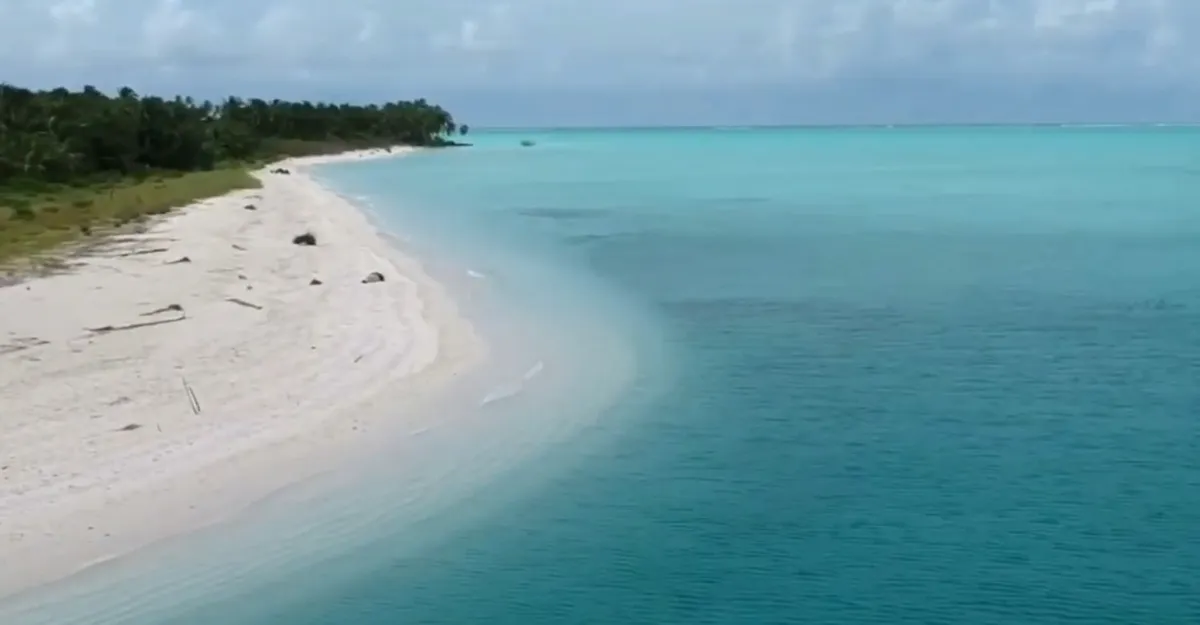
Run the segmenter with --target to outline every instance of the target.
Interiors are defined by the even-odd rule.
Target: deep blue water
[[[449,526],[435,542],[412,546],[423,528],[397,524],[339,559],[337,576],[308,569],[302,594],[285,580],[253,592],[261,610],[216,603],[203,612],[207,622],[273,625],[632,623],[677,624],[861,623],[1180,624],[1200,621],[1200,131],[1182,129],[957,129],[572,132],[479,135],[474,148],[326,168],[322,174],[348,195],[362,195],[415,250],[482,271],[506,301],[578,301],[588,289],[598,306],[613,305],[610,332],[637,332],[634,400],[620,401],[471,498],[424,523]],[[579,345],[598,337],[595,323],[579,326]],[[608,372],[578,368],[578,385]]]

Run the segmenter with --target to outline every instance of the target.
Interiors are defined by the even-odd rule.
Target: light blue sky
[[[1200,113],[1200,0],[399,0],[0,0],[0,79],[24,83],[92,83],[105,88],[128,83],[141,90],[183,90],[203,97],[233,91],[267,96],[365,98],[425,95],[444,101],[462,117],[485,123],[649,123],[661,121],[728,123],[1063,119],[1195,119]]]

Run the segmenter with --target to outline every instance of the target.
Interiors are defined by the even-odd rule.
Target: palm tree
[[[291,153],[302,154],[364,146],[397,144],[440,145],[453,133],[467,134],[468,126],[458,124],[447,111],[422,99],[374,104],[360,104],[230,98],[215,103],[178,95],[170,98],[143,96],[124,86],[112,98],[91,85],[74,92],[64,88],[36,92],[0,82],[0,188],[18,178],[46,182],[68,182],[98,175],[130,175],[142,170],[165,169],[184,171],[208,168],[221,159],[269,158]]]

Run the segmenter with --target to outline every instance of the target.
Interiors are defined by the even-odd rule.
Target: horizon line
[[[1115,122],[908,122],[886,123],[823,123],[801,124],[744,124],[640,125],[557,125],[553,126],[499,125],[470,125],[472,132],[542,132],[565,131],[643,131],[666,130],[700,130],[733,131],[810,129],[815,130],[860,129],[967,128],[1059,128],[1068,129],[1171,128],[1200,128],[1200,121],[1165,121]]]

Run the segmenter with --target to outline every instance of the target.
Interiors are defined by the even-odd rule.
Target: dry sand
[[[0,584],[0,597],[60,578],[80,568],[216,521],[281,487],[322,471],[374,431],[395,424],[395,402],[440,385],[479,360],[483,348],[436,283],[380,236],[363,213],[302,173],[305,166],[333,160],[400,155],[400,149],[285,161],[259,172],[264,188],[206,200],[156,221],[142,234],[121,237],[115,244],[76,259],[82,264],[67,273],[0,289]],[[291,239],[306,230],[316,235],[317,246],[298,246]],[[365,275],[378,271],[386,280],[364,285]],[[269,173],[276,167],[290,168],[291,175]]]

